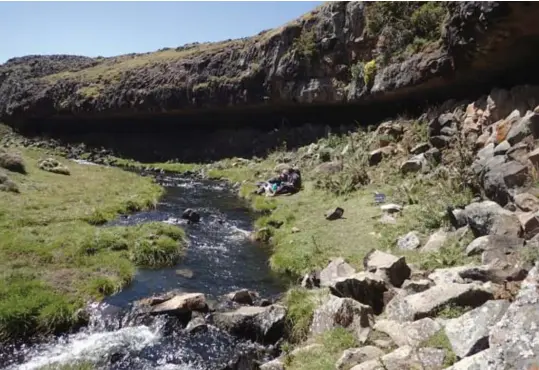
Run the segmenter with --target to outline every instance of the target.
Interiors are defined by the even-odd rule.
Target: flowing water
[[[152,270],[139,270],[132,284],[121,292],[90,308],[91,316],[89,325],[76,333],[54,338],[48,341],[16,348],[0,348],[0,367],[6,369],[40,369],[48,365],[47,369],[58,369],[59,365],[92,361],[99,369],[192,369],[202,370],[225,369],[228,363],[233,368],[248,368],[238,365],[238,361],[253,353],[262,353],[263,348],[259,345],[237,339],[210,326],[206,330],[186,332],[172,318],[158,317],[143,321],[136,320],[131,310],[133,301],[159,293],[175,290],[204,293],[211,301],[231,291],[244,288],[257,291],[262,297],[270,297],[282,291],[282,287],[276,278],[271,275],[267,265],[268,254],[262,247],[252,243],[247,237],[253,222],[253,217],[246,204],[236,197],[226,185],[214,182],[190,180],[172,176],[162,176],[157,179],[168,190],[155,210],[142,212],[116,220],[109,225],[131,225],[142,222],[159,221],[180,224],[185,228],[189,241],[189,246],[185,256],[179,264],[171,268]],[[201,214],[201,223],[188,225],[181,221],[181,215],[185,208],[192,208]]]

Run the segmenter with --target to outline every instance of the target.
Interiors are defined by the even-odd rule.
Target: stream
[[[131,285],[119,293],[90,308],[90,324],[76,333],[52,338],[47,341],[16,348],[0,348],[0,368],[12,370],[54,369],[79,362],[91,362],[99,369],[155,369],[202,370],[247,369],[252,368],[245,359],[256,352],[258,358],[268,359],[267,349],[258,344],[236,338],[211,326],[205,330],[188,332],[172,320],[164,316],[156,316],[141,323],[132,312],[133,301],[172,290],[204,293],[209,301],[216,301],[226,293],[244,288],[258,292],[261,297],[272,299],[283,291],[283,286],[268,268],[268,252],[262,247],[250,241],[247,236],[253,225],[254,216],[245,202],[238,198],[226,184],[210,181],[195,180],[174,176],[161,175],[157,179],[167,190],[156,209],[119,218],[107,225],[132,225],[143,222],[159,221],[182,225],[190,242],[185,256],[175,267],[153,270],[139,269]],[[180,218],[185,208],[192,208],[202,216],[199,224],[187,224]]]

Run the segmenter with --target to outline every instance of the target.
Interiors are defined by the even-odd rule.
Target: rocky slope
[[[403,3],[334,2],[325,4],[306,15],[279,28],[263,32],[252,37],[209,44],[196,44],[145,54],[127,55],[111,58],[90,58],[75,56],[30,56],[12,59],[0,67],[0,119],[13,125],[33,119],[87,117],[150,116],[177,114],[217,108],[270,106],[274,108],[293,104],[368,103],[408,98],[432,98],[435,94],[446,95],[451,91],[468,92],[460,85],[479,86],[478,81],[487,82],[513,72],[521,72],[523,66],[538,60],[539,24],[535,21],[539,13],[539,6],[535,3],[501,2]]]

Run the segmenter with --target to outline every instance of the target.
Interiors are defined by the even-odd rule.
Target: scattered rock
[[[424,154],[420,154],[412,157],[406,161],[401,165],[400,169],[403,174],[412,173],[423,171],[428,167],[427,161]]]
[[[516,206],[521,210],[525,212],[538,212],[539,210],[539,199],[533,195],[528,193],[521,193],[514,196],[514,201]]]
[[[329,162],[326,162],[322,163],[315,168],[314,171],[315,173],[330,174],[335,174],[341,172],[343,169],[342,163],[339,161],[333,161]]]
[[[539,147],[528,154],[527,157],[534,167],[539,167]]]
[[[420,251],[423,252],[430,252],[437,251],[444,246],[444,245],[447,241],[449,236],[449,233],[442,229],[440,229],[431,235],[428,240],[423,247],[421,247]]]
[[[494,250],[501,249],[505,250],[523,246],[524,240],[520,238],[510,236],[498,235],[486,235],[475,239],[467,246],[465,252],[469,256],[480,254],[487,250]]]
[[[55,159],[51,158],[47,158],[47,159],[40,160],[38,163],[38,167],[42,170],[53,173],[66,175],[70,175],[70,172],[68,168]]]
[[[528,159],[528,146],[526,143],[522,142],[516,144],[509,149],[506,153],[507,158],[517,161],[521,163],[526,164],[526,163]]]
[[[492,234],[519,237],[521,233],[520,223],[517,216],[511,212],[504,209],[498,204],[492,201],[488,201],[473,203],[465,207],[464,213],[465,212],[467,223],[476,237]]]
[[[331,286],[334,281],[340,278],[347,277],[352,275],[356,273],[356,270],[351,266],[342,258],[336,258],[329,263],[327,267],[323,269],[320,273],[320,285],[323,287],[327,287]]]
[[[188,333],[193,334],[198,332],[207,330],[208,326],[205,322],[204,318],[200,317],[196,317],[189,321],[189,322],[185,328],[185,332]]]
[[[326,219],[331,221],[339,219],[343,216],[344,210],[344,209],[340,207],[336,207],[335,209],[328,210],[324,215]]]
[[[384,365],[378,369],[388,370],[419,369],[439,370],[443,369],[443,365],[445,358],[445,352],[443,349],[429,348],[423,348],[415,349],[410,346],[403,346],[388,354],[383,356],[380,360]]]
[[[380,223],[385,224],[393,224],[393,225],[397,223],[397,222],[396,218],[388,214],[383,214],[379,220]]]
[[[426,279],[422,279],[418,280],[406,280],[403,284],[401,288],[406,292],[409,294],[413,294],[422,292],[428,290],[433,284],[430,280]]]
[[[305,275],[303,279],[302,278],[301,286],[308,289],[311,289],[320,287],[320,272],[316,271],[306,274]]]
[[[368,162],[370,166],[373,166],[379,164],[384,158],[389,157],[395,154],[396,149],[392,146],[386,146],[379,148],[369,153]]]
[[[449,146],[451,142],[451,137],[443,135],[437,135],[439,136],[434,136],[429,139],[432,146],[436,148],[441,149],[445,148]]]
[[[536,367],[539,363],[539,342],[538,338],[539,318],[539,275],[538,264],[531,271],[521,286],[521,289],[515,300],[509,307],[502,318],[495,325],[490,331],[489,340],[491,358],[490,369],[533,369],[533,363]]]
[[[371,272],[376,274],[395,287],[400,287],[404,281],[410,277],[411,270],[406,263],[405,257],[397,257],[390,254],[373,249],[364,257],[363,263],[365,271]]]
[[[206,311],[208,307],[207,308],[206,300],[204,294],[200,293],[187,293],[185,294],[177,295],[163,302],[156,305],[152,308],[151,313],[155,315],[160,314],[167,314],[171,315],[184,314],[193,311]]]
[[[410,153],[415,155],[419,154],[424,153],[430,149],[430,145],[427,143],[420,143],[413,147],[410,151]]]
[[[272,305],[264,307],[245,306],[231,312],[217,313],[213,314],[213,324],[217,327],[230,333],[235,336],[263,343],[274,343],[282,337],[284,330],[284,326],[286,315],[286,308],[279,305]]]
[[[425,318],[412,322],[399,323],[399,322],[388,320],[378,320],[374,326],[374,330],[387,334],[399,347],[407,345],[414,347],[416,347],[423,342],[435,334],[442,328],[440,324],[430,318]]]
[[[539,116],[533,112],[528,111],[524,117],[514,123],[509,131],[507,137],[507,141],[512,145],[523,140],[525,138],[535,132],[537,132],[537,127],[535,127],[539,125]],[[513,112],[510,116],[513,116]]]
[[[333,294],[339,297],[345,297],[354,299],[359,302],[372,307],[375,314],[381,313],[384,306],[384,294],[388,289],[386,282],[381,278],[374,274],[366,272],[361,272],[350,276],[339,278],[333,281],[329,287],[332,293]]]
[[[315,310],[310,330],[314,334],[319,334],[337,327],[342,327],[352,332],[356,338],[360,343],[365,343],[374,321],[373,311],[372,308],[348,298],[341,298],[329,296],[328,301]]]
[[[424,155],[426,159],[429,163],[437,164],[441,162],[442,156],[442,155],[441,151],[437,148],[431,148],[425,152]]]
[[[194,274],[192,270],[188,269],[179,269],[175,271],[177,275],[190,279],[193,278]]]
[[[250,291],[246,289],[240,289],[242,290],[235,291],[227,294],[227,299],[233,302],[235,302],[241,304],[252,305],[253,303],[253,297]]]
[[[506,140],[503,141],[494,148],[494,155],[503,155],[511,148],[511,144]]]
[[[489,359],[491,355],[491,350],[487,349],[472,356],[464,358],[459,361],[451,366],[444,370],[499,370],[492,367],[489,363]]]
[[[386,205],[381,205],[380,208],[383,212],[385,212],[389,214],[397,213],[402,211],[402,206],[395,204],[384,204]]]
[[[487,302],[480,307],[468,312],[457,318],[448,320],[445,325],[445,332],[451,344],[454,353],[460,358],[468,357],[488,348],[488,337],[490,328],[499,321],[509,306],[509,302],[502,300],[492,300]]]
[[[198,223],[200,220],[200,216],[197,212],[190,208],[187,208],[182,214],[182,218],[187,220],[190,222],[194,223]]]
[[[336,363],[336,368],[339,370],[347,370],[356,365],[364,362],[382,357],[384,354],[384,352],[378,348],[373,346],[365,346],[360,348],[354,348],[345,350],[341,356]]]
[[[296,227],[292,227],[291,230],[292,233],[299,233],[301,230],[300,229]]]
[[[477,307],[493,297],[492,290],[475,283],[471,284],[465,284],[451,283],[447,284],[437,285],[423,292],[407,296],[397,296],[390,302],[386,308],[386,314],[388,319],[395,320],[400,322],[417,320],[432,315],[438,310],[449,304],[455,304],[461,306]]]
[[[404,250],[412,250],[417,249],[420,245],[421,243],[419,238],[417,232],[413,231],[403,236],[398,238],[397,243],[399,249]]]

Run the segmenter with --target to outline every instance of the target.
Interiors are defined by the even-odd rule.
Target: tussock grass
[[[312,320],[314,311],[324,299],[322,298],[330,293],[326,291],[309,290],[298,287],[292,287],[285,295],[284,301],[288,309],[287,320],[287,329],[289,334],[289,338],[292,343],[296,343],[306,339],[308,335],[309,330]]]
[[[20,339],[33,335],[57,332],[71,326],[76,320],[74,313],[88,298],[99,299],[106,295],[116,292],[131,281],[137,266],[152,267],[173,264],[181,255],[184,244],[184,235],[182,230],[171,225],[152,223],[131,227],[98,227],[91,225],[111,220],[119,214],[154,206],[163,189],[150,179],[117,169],[98,166],[89,166],[70,163],[71,176],[62,176],[38,169],[38,162],[45,152],[27,149],[22,151],[22,157],[27,165],[28,174],[13,173],[9,176],[18,183],[20,193],[4,192],[0,198],[0,311],[0,341]],[[61,163],[65,160],[54,159]]]
[[[344,350],[358,345],[355,339],[351,333],[342,328],[335,328],[315,338],[313,342],[323,346],[309,351],[303,352],[297,356],[286,356],[286,369],[297,370],[335,370],[335,363],[342,352]]]

